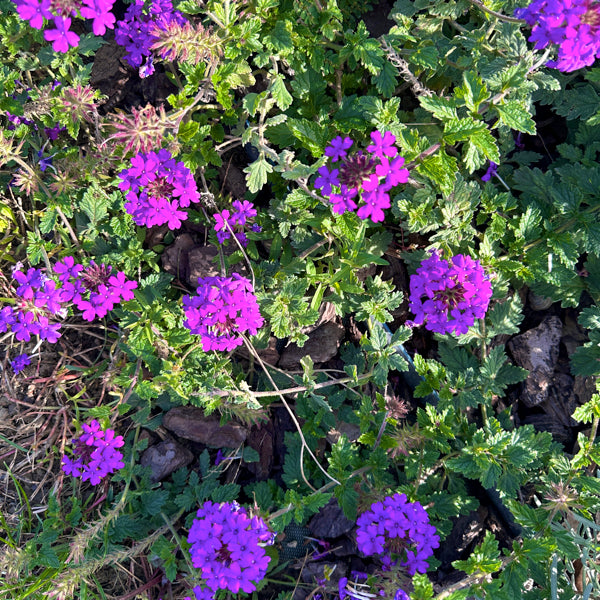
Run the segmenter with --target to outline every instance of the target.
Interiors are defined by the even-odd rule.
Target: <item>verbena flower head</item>
[[[532,28],[532,33],[528,41],[535,42],[536,49],[541,49],[551,44],[558,45],[558,57],[556,61],[548,61],[547,66],[568,72],[593,64],[596,58],[600,57],[600,4],[595,0],[534,0],[528,7],[515,10],[515,15],[525,20]]]
[[[227,240],[231,238],[231,232],[233,232],[237,239],[243,246],[247,246],[247,239],[243,230],[249,220],[256,216],[257,212],[252,202],[235,200],[232,204],[233,212],[226,210],[213,214],[216,222],[214,229],[217,233],[217,241],[222,244]],[[252,231],[257,231],[256,226],[251,226]],[[258,231],[261,231],[259,226]]]
[[[264,323],[250,281],[235,272],[231,277],[216,277],[198,278],[197,296],[183,296],[185,318],[184,325],[194,334],[201,335],[203,350],[232,350],[243,343],[241,334],[247,332],[251,335],[255,335]]]
[[[152,64],[152,46],[161,40],[157,31],[168,29],[170,24],[174,23],[183,26],[187,21],[181,12],[174,10],[170,0],[156,0],[147,4],[142,0],[137,0],[127,8],[124,19],[118,23],[115,32],[115,41],[126,48],[125,58],[132,67],[139,68],[140,77],[147,77],[155,71]],[[145,58],[147,63],[142,64]]]
[[[88,424],[82,424],[84,434],[73,440],[73,459],[67,456],[63,456],[63,472],[80,478],[84,481],[89,481],[93,485],[97,485],[105,477],[124,467],[123,454],[116,449],[123,446],[124,442],[122,436],[115,436],[115,431],[111,429],[102,430],[97,420],[93,420]]]
[[[419,502],[409,503],[405,494],[396,493],[392,496],[387,497],[381,502],[376,502],[371,505],[371,509],[360,515],[357,521],[357,543],[359,550],[368,556],[376,554],[391,560],[392,555],[399,555],[402,559],[401,565],[407,569],[408,574],[412,576],[417,572],[425,573],[428,567],[426,560],[433,554],[433,550],[439,546],[439,538],[436,533],[436,529],[429,522],[428,514]]]
[[[257,589],[255,584],[265,577],[270,559],[265,553],[264,546],[272,543],[274,536],[262,519],[249,516],[244,508],[235,503],[215,504],[208,501],[199,509],[189,532],[187,540],[191,545],[190,553],[194,567],[200,569],[205,585],[214,592],[221,589],[236,594],[241,591],[249,594]]]
[[[89,321],[103,317],[118,304],[122,301],[127,301],[134,298],[133,290],[138,286],[136,281],[128,280],[123,272],[115,272],[110,265],[96,264],[93,260],[85,267],[75,263],[73,257],[67,257],[61,262],[57,262],[54,268],[62,284],[60,291],[60,301],[65,302],[72,302],[82,313],[83,319]]]
[[[52,49],[56,52],[67,52],[70,47],[77,47],[80,37],[70,29],[73,17],[79,16],[85,19],[92,19],[92,28],[95,35],[103,35],[107,27],[113,29],[115,18],[111,11],[115,0],[13,0],[17,6],[17,11],[21,19],[29,21],[30,26],[36,29],[42,29],[46,21],[51,22],[54,27],[44,31],[44,39],[53,42]]]
[[[391,206],[388,192],[397,185],[408,181],[409,171],[403,167],[404,159],[398,155],[398,148],[394,145],[396,139],[392,132],[371,132],[371,144],[366,148],[366,152],[358,151],[352,154],[347,154],[354,142],[348,137],[337,136],[325,150],[325,155],[330,157],[334,168],[323,166],[318,169],[318,176],[315,181],[315,188],[320,189],[323,196],[328,197],[333,206],[333,211],[338,214],[357,209],[357,215],[362,219],[370,218],[374,222],[384,221],[384,210]],[[362,205],[358,207],[357,200],[362,200]]]
[[[195,181],[189,169],[181,162],[176,162],[168,150],[162,149],[157,152],[140,153],[131,159],[131,168],[123,170],[120,174],[121,182],[118,187],[123,191],[127,191],[125,209],[133,218],[135,224],[149,227],[167,224],[171,230],[180,228],[183,221],[187,219],[187,213],[179,209],[189,207],[191,203],[198,203],[200,198]]]
[[[15,374],[19,373],[27,366],[31,364],[30,357],[26,354],[20,354],[14,358],[11,362],[11,366]]]
[[[442,334],[447,333],[465,334],[476,319],[483,318],[487,310],[492,293],[492,286],[481,264],[467,255],[457,254],[449,260],[441,259],[437,252],[433,252],[431,256],[423,261],[417,271],[410,279],[410,310],[417,316],[411,324],[419,325],[425,322],[426,329]]]

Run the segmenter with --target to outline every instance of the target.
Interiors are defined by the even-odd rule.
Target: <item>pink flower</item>
[[[66,18],[54,16],[54,23],[57,29],[47,30],[44,33],[44,38],[48,41],[53,41],[53,45],[52,47],[55,52],[67,52],[70,46],[75,47],[78,45],[80,37],[73,32],[69,31],[71,20],[69,17]]]

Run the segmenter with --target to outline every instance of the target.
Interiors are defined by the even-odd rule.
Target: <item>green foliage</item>
[[[453,565],[469,577],[463,588],[442,592],[440,598],[561,599],[600,597],[597,581],[599,485],[594,469],[599,463],[600,392],[572,414],[579,427],[576,447],[563,449],[529,425],[514,427],[505,407],[528,372],[512,364],[504,344],[530,323],[527,290],[576,310],[587,341],[570,354],[572,374],[579,377],[600,376],[600,203],[600,70],[594,67],[563,76],[543,66],[548,57],[528,45],[526,28],[497,14],[513,15],[516,3],[423,0],[394,2],[390,24],[368,12],[372,3],[347,0],[222,2],[182,0],[177,7],[207,31],[198,37],[215,51],[211,60],[183,56],[157,70],[174,86],[155,122],[132,126],[131,98],[105,98],[89,84],[105,41],[88,32],[67,53],[54,53],[41,32],[19,19],[14,2],[0,0],[0,167],[0,260],[3,264],[2,306],[19,306],[9,268],[16,264],[48,270],[64,256],[111,266],[139,282],[134,297],[90,325],[70,305],[60,343],[60,367],[25,375],[28,385],[52,389],[66,423],[96,417],[126,433],[125,467],[99,490],[58,482],[39,513],[23,484],[31,474],[8,475],[7,486],[19,505],[15,515],[0,515],[1,540],[9,550],[0,557],[0,597],[40,600],[58,589],[65,597],[97,600],[132,594],[131,590],[104,591],[98,573],[142,557],[172,583],[171,595],[184,597],[199,574],[190,565],[185,535],[200,504],[238,501],[282,533],[292,522],[303,525],[335,501],[351,521],[374,500],[399,491],[425,506],[443,541],[452,534],[453,519],[476,509],[483,496],[477,486],[497,492],[522,532],[504,545],[487,529],[468,556]],[[353,139],[352,151],[367,145],[374,130],[394,133],[410,179],[390,191],[392,205],[383,223],[363,222],[352,210],[339,215],[313,186],[317,171],[328,162],[324,150],[336,135]],[[488,311],[465,335],[427,336],[402,325],[410,317],[410,276],[432,248],[447,256],[463,253],[481,261],[495,293]],[[133,158],[121,125],[139,141],[161,130],[150,146],[168,149],[191,170],[202,194],[181,230],[137,227],[125,209],[119,174]],[[201,341],[185,327],[182,300],[200,275],[242,273],[253,282],[265,323],[257,336],[232,352],[204,352]],[[188,404],[238,424],[248,439],[216,466],[214,452],[192,442],[193,462],[157,483],[140,461],[147,444],[164,435],[163,418],[170,409]],[[247,247],[216,245],[214,213],[232,209],[232,200],[253,200],[261,230],[250,232]],[[4,332],[3,374],[12,398],[24,391],[9,365],[17,350],[53,354]],[[408,581],[400,564],[388,573],[373,559],[365,597]],[[248,478],[263,472],[270,454],[255,442],[262,435],[284,446],[283,457],[265,481]],[[323,363],[318,362],[314,340],[334,322],[345,330]],[[411,600],[437,598],[427,574],[412,577]],[[297,369],[284,369],[276,360],[291,344],[304,349]],[[271,587],[287,581],[275,547],[269,550]],[[558,142],[537,128],[549,110],[556,117]],[[153,96],[155,79],[139,80],[140,108]],[[50,460],[68,441],[51,438],[39,460]],[[285,409],[291,423],[272,432],[275,411]],[[12,441],[7,450],[25,454],[12,464],[28,465],[28,449]],[[499,170],[486,184],[480,179],[492,161]],[[64,127],[56,141],[46,131],[57,124]],[[41,171],[39,156],[52,156],[52,165]],[[7,113],[27,119],[13,128]],[[69,428],[52,424],[39,433]],[[263,580],[252,597],[263,597]],[[218,255],[199,262],[214,247]],[[75,373],[77,392],[68,386]],[[290,594],[268,588],[282,599]]]

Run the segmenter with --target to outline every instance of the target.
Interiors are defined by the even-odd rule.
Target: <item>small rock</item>
[[[337,538],[351,531],[356,523],[346,518],[336,498],[334,497],[308,522],[308,527],[315,538],[320,539],[332,539]]]
[[[215,448],[237,448],[245,441],[248,435],[248,431],[244,426],[231,421],[221,426],[219,415],[205,416],[202,409],[190,406],[172,408],[163,418],[163,426],[179,436]]]
[[[523,385],[523,392],[520,399],[529,407],[535,406],[548,399],[548,392],[551,381],[559,356],[559,346],[562,330],[562,322],[557,316],[547,316],[539,326],[513,338],[507,345],[516,364],[528,370],[529,374]]]
[[[443,565],[450,565],[453,561],[466,558],[465,554],[481,539],[484,529],[485,521],[488,515],[488,511],[486,507],[482,505],[475,511],[471,511],[469,514],[460,516],[454,519],[454,524],[445,544],[441,547],[440,551],[439,558]]]
[[[575,376],[572,392],[572,397],[575,402],[580,405],[586,404],[587,402],[591,400],[592,395],[596,392],[595,377],[589,377]]]
[[[188,254],[189,268],[189,277],[187,283],[194,288],[198,286],[198,278],[220,276],[220,268],[212,261],[218,254],[218,249],[213,246],[202,246],[193,248]]]
[[[144,467],[150,466],[152,471],[151,480],[157,482],[165,478],[173,472],[191,463],[193,459],[193,454],[183,446],[175,441],[171,440],[165,440],[146,449],[139,460]]]
[[[259,462],[246,463],[246,467],[253,473],[258,481],[262,481],[268,479],[273,464],[274,438],[273,424],[270,421],[264,424],[258,425],[251,428],[247,441],[249,446],[259,453]]]
[[[314,363],[320,363],[328,361],[336,355],[341,342],[345,334],[345,330],[343,326],[334,322],[327,322],[322,325],[309,334],[309,338],[301,349],[295,344],[288,345],[284,350],[278,364],[279,368],[284,369],[288,369],[297,368],[300,364],[300,360],[305,356],[309,355],[312,359]]]
[[[183,233],[176,238],[173,244],[166,247],[161,257],[162,265],[165,271],[173,275],[183,282],[188,282],[190,269],[189,260],[189,252],[197,245],[189,233]]]
[[[326,438],[329,443],[333,444],[337,443],[342,435],[345,435],[349,442],[356,442],[361,435],[360,426],[354,424],[343,422],[337,424],[336,429],[332,429],[326,434]]]
[[[347,576],[348,569],[345,563],[321,562],[313,562],[305,565],[301,573],[301,579],[306,583],[313,583],[325,579],[325,571],[336,574],[331,577],[331,581],[336,582],[336,588],[337,586],[337,582],[343,577]]]
[[[533,311],[538,311],[545,310],[549,308],[553,303],[553,299],[549,298],[535,294],[529,290],[528,299],[529,305]]]

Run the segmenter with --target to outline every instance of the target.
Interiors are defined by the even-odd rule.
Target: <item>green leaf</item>
[[[524,103],[518,100],[509,100],[503,104],[493,105],[492,110],[498,113],[500,121],[511,129],[532,135],[536,133],[535,123],[532,118],[530,113]]]
[[[480,104],[489,98],[489,93],[486,86],[478,75],[472,71],[463,72],[463,84],[455,89],[455,97],[463,100],[471,112],[475,113],[479,110]]]
[[[452,566],[459,570],[464,571],[467,575],[480,574],[493,574],[501,568],[502,562],[499,551],[498,542],[493,534],[487,530],[483,542],[473,550],[471,554],[467,560],[458,560],[453,562]]]
[[[449,156],[442,148],[436,154],[427,158],[417,167],[417,171],[429,178],[435,184],[447,195],[451,194],[454,188],[454,184],[456,179],[456,174],[458,170],[457,160],[454,156]]]
[[[273,172],[273,166],[268,161],[262,152],[258,158],[243,170],[247,174],[246,181],[250,192],[254,193],[261,189],[267,182],[269,173]]]
[[[304,119],[289,118],[286,123],[287,126],[296,139],[302,142],[304,148],[308,148],[314,157],[319,158],[323,155],[324,148],[329,143],[329,133],[326,127],[324,127],[316,122]]]
[[[433,95],[431,96],[420,96],[419,100],[424,109],[432,113],[438,119],[444,121],[451,119],[458,119],[458,116],[456,108],[456,100]]]
[[[489,338],[499,335],[512,335],[520,332],[519,326],[524,317],[522,310],[523,306],[520,298],[518,294],[513,294],[513,296],[505,301],[495,303],[487,313],[486,318],[491,325],[487,332]]]
[[[291,22],[287,20],[282,21],[280,20],[275,23],[274,28],[264,38],[265,45],[271,50],[284,56],[290,54],[294,51],[294,47],[291,32],[293,26]]]
[[[80,203],[80,207],[89,219],[92,226],[94,227],[107,216],[110,202],[109,198],[96,186],[94,184],[86,190]]]
[[[284,79],[279,75],[274,77],[271,83],[270,88],[272,95],[276,102],[278,107],[282,110],[286,110],[292,103],[293,99],[291,95],[288,91],[285,85]]]
[[[147,514],[153,516],[161,512],[163,504],[167,501],[169,494],[168,490],[157,490],[147,491],[141,494],[141,502]]]
[[[487,131],[487,125],[481,121],[476,121],[470,117],[462,119],[451,119],[445,123],[444,134],[444,140],[448,143],[452,145],[460,141],[465,141],[470,139],[475,134]]]
[[[378,74],[373,78],[377,89],[380,95],[386,98],[391,98],[394,93],[397,84],[396,73],[396,69],[387,60],[383,65]]]

